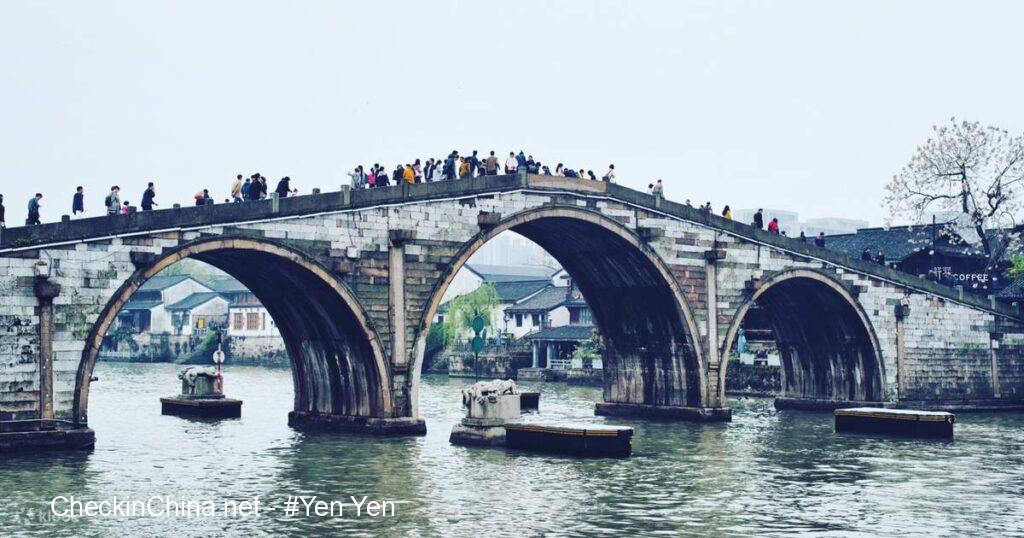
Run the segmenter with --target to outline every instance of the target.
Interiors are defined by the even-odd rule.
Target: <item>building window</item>
[[[579,310],[579,323],[583,325],[591,325],[593,322],[592,318],[592,314],[589,308],[583,308]]]
[[[531,321],[534,326],[541,326],[541,316],[538,314],[532,314],[531,317],[532,317]]]
[[[233,330],[239,331],[243,329],[244,323],[244,317],[242,313],[235,313],[233,319]]]
[[[259,330],[260,326],[260,317],[258,313],[247,313],[247,330],[254,331]]]
[[[515,314],[515,321],[516,327],[522,327],[523,323],[523,315],[519,313]]]

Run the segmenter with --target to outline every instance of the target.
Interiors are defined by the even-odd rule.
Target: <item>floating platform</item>
[[[80,450],[93,448],[95,441],[94,431],[86,427],[81,427],[67,421],[57,420],[34,420],[0,421],[0,453],[48,450]]]
[[[521,410],[538,410],[539,408],[540,392],[520,392],[520,406]]]
[[[507,448],[544,452],[564,453],[588,457],[629,457],[632,449],[631,442],[634,431],[629,427],[582,423],[576,424],[529,423],[511,422],[505,425]]]
[[[206,418],[240,418],[242,401],[228,398],[192,398],[166,397],[160,399],[162,408],[162,415],[169,415]]]
[[[855,408],[838,409],[834,411],[836,432],[874,433],[910,437],[943,438],[953,438],[955,416],[947,412],[861,407]]]

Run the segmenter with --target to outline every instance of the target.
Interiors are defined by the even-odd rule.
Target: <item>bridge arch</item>
[[[73,412],[76,422],[87,423],[89,386],[102,340],[122,307],[145,281],[184,258],[193,258],[219,268],[237,279],[258,297],[275,321],[282,336],[291,361],[294,387],[294,411],[303,413],[386,418],[392,416],[391,373],[379,336],[369,323],[368,317],[351,291],[320,264],[298,250],[274,241],[244,237],[217,236],[189,242],[165,253],[135,272],[109,299],[90,330],[77,373]]]
[[[504,231],[514,231],[539,245],[560,263],[578,285],[592,312],[595,325],[604,339],[606,350],[604,360],[604,400],[613,403],[689,407],[703,407],[706,403],[706,371],[696,323],[679,284],[666,264],[638,235],[621,223],[593,210],[570,206],[547,206],[518,212],[481,231],[463,245],[440,277],[427,301],[416,331],[413,361],[411,394],[414,416],[418,416],[418,386],[428,332],[445,293],[457,273],[480,247]]]
[[[781,364],[782,397],[787,398],[838,403],[845,402],[878,402],[884,399],[884,365],[877,336],[869,318],[851,291],[835,276],[823,271],[808,269],[792,269],[777,273],[759,283],[755,290],[736,310],[720,351],[723,358],[728,357],[747,312],[756,305],[764,310],[778,344]],[[722,395],[729,361],[724,359],[719,382]]]

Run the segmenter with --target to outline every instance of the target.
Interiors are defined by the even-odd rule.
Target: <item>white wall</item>
[[[192,335],[199,317],[223,316],[228,313],[228,301],[221,297],[216,297],[182,314],[187,317],[187,322],[182,328],[181,335]]]
[[[263,306],[251,305],[231,307],[228,311],[228,335],[236,337],[274,337],[279,336],[279,332],[276,327],[276,324]],[[259,328],[252,330],[248,329],[247,319],[249,314],[256,314],[260,320],[260,324]],[[242,320],[241,329],[236,329],[235,319],[237,314],[242,314]]]
[[[483,281],[480,277],[464,267],[458,271],[442,297],[441,305],[455,297],[473,292],[482,285]]]
[[[548,315],[550,320],[549,327],[558,327],[568,325],[570,321],[569,309],[564,306],[560,306],[548,312]]]
[[[162,298],[164,305],[172,305],[196,293],[211,292],[213,290],[190,278],[162,290]]]
[[[165,309],[165,305],[161,304],[150,309],[151,323],[151,327],[150,332],[157,334],[172,334],[173,332],[172,318],[169,312]]]

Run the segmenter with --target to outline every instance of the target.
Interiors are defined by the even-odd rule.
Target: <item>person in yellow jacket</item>
[[[406,183],[413,184],[415,181],[415,176],[414,171],[411,165],[407,164],[404,168],[403,174],[403,178]]]
[[[722,212],[722,216],[727,219],[732,220],[732,214],[729,205],[725,205],[725,206]]]
[[[459,178],[467,178],[471,177],[471,168],[469,160],[462,158],[459,167]]]

